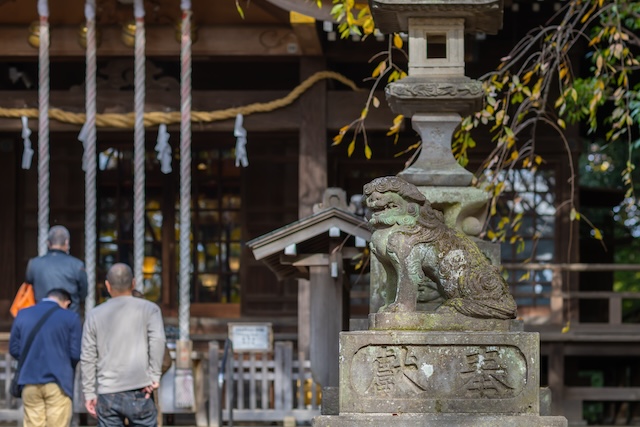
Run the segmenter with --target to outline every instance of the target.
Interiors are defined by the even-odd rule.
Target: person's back
[[[80,303],[86,298],[88,286],[85,265],[81,260],[68,254],[69,248],[69,231],[64,227],[59,225],[51,227],[48,236],[48,252],[44,255],[33,258],[29,261],[26,272],[25,281],[33,285],[36,302],[42,300],[51,289],[63,289],[71,294],[71,305],[69,309],[77,313],[80,313]]]
[[[66,425],[71,418],[75,366],[80,361],[80,352],[82,325],[78,314],[62,308],[68,307],[71,302],[69,293],[62,289],[53,289],[47,294],[46,298],[34,306],[20,310],[12,326],[9,345],[11,355],[18,360],[25,351],[27,341],[41,319],[51,311],[50,315],[37,331],[22,363],[18,380],[18,384],[24,387],[22,394],[25,414],[25,426],[38,425]]]
[[[164,355],[165,340],[148,340],[150,328],[152,338],[164,336],[164,331],[162,327],[160,310],[157,305],[149,301],[131,296],[121,296],[110,299],[93,309],[86,317],[84,339],[88,340],[86,348],[94,344],[97,351],[96,355],[83,352],[83,362],[86,358],[100,356],[97,372],[98,394],[113,393],[129,390],[140,389],[157,380],[151,378],[148,354],[151,347],[158,347]]]
[[[158,388],[161,374],[161,368],[166,342],[162,317],[160,309],[156,304],[131,296],[135,283],[131,269],[127,264],[116,263],[108,270],[105,285],[112,298],[90,311],[86,317],[83,329],[81,359],[82,386],[85,397],[85,406],[89,414],[97,418],[99,427],[123,425],[125,418],[133,425],[141,427],[157,427],[157,410],[151,396],[154,390]]]

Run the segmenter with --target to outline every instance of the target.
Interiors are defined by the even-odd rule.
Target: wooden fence
[[[221,355],[218,342],[211,342],[209,349],[209,427],[216,427],[235,421],[268,422],[284,421],[289,418],[298,422],[310,422],[313,417],[320,415],[320,388],[311,378],[310,361],[300,357],[294,358],[293,342],[275,342],[273,353],[235,353],[228,350]]]
[[[8,352],[4,353],[5,354],[0,353],[0,421],[15,421],[19,427],[22,425],[23,415],[23,411],[20,399],[14,398],[9,392],[9,387],[16,363]]]

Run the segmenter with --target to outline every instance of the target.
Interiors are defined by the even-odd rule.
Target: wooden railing
[[[623,299],[640,299],[640,292],[591,291],[580,291],[568,290],[569,286],[563,282],[563,273],[570,272],[598,272],[635,271],[640,272],[640,264],[598,264],[576,263],[555,264],[551,263],[506,263],[501,266],[507,270],[530,271],[537,271],[548,270],[552,271],[551,292],[548,296],[550,300],[549,308],[550,310],[548,323],[560,325],[570,321],[575,326],[579,325],[580,321],[577,309],[579,300],[608,300],[608,322],[600,322],[606,325],[615,325],[623,328],[636,329],[640,324],[623,324]],[[567,317],[567,303],[572,307],[571,314]],[[589,321],[590,326],[598,325]]]
[[[209,427],[219,427],[225,422],[282,422],[289,419],[294,423],[309,422],[314,417],[320,414],[320,389],[311,377],[310,362],[301,357],[294,358],[293,342],[275,342],[273,353],[233,353],[224,367],[220,362],[220,350],[217,342],[211,342],[209,353]],[[220,382],[220,373],[224,374]]]

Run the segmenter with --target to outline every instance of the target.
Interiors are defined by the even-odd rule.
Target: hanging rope
[[[134,5],[135,28],[134,77],[134,111],[135,115],[134,128],[134,219],[133,223],[134,255],[134,274],[136,282],[136,289],[143,292],[144,288],[143,263],[144,259],[145,219],[145,130],[144,119],[145,91],[145,44],[144,9],[143,0],[135,0]]]
[[[180,133],[181,137],[180,144],[180,260],[179,283],[179,338],[184,341],[189,340],[190,333],[189,329],[190,307],[190,286],[191,244],[190,240],[191,226],[191,215],[190,211],[191,201],[191,105],[192,101],[191,92],[191,13],[191,5],[189,0],[183,0],[181,6],[182,10],[181,65],[181,112]]]
[[[49,164],[50,158],[49,149],[49,41],[48,5],[47,0],[39,0],[37,6],[40,19],[39,34],[39,86],[38,90],[39,98],[38,163],[38,255],[45,255],[48,249],[47,240],[49,225],[49,183],[50,179]]]
[[[191,122],[207,123],[231,119],[235,119],[238,114],[246,116],[257,113],[267,113],[290,105],[317,82],[327,79],[331,79],[341,82],[355,91],[361,91],[353,81],[336,72],[330,71],[322,71],[314,74],[304,81],[283,98],[263,103],[256,103],[214,111],[191,111]],[[135,119],[135,112],[121,114],[110,113],[106,114],[96,114],[96,127],[130,129],[134,127]],[[144,125],[154,127],[163,123],[167,125],[181,123],[181,112],[149,112],[144,114]],[[50,118],[63,123],[82,125],[86,119],[84,113],[74,113],[58,109],[49,109]],[[23,116],[34,118],[38,118],[38,110],[26,108],[18,109],[0,107],[0,117],[7,118],[19,118]]]
[[[97,153],[96,142],[96,77],[97,71],[96,46],[95,0],[87,0],[85,7],[85,13],[87,29],[86,40],[86,97],[85,101],[86,117],[86,134],[84,156],[86,168],[85,173],[85,261],[88,284],[88,290],[85,302],[85,312],[89,312],[95,306],[96,260],[96,213],[97,209],[96,186]]]

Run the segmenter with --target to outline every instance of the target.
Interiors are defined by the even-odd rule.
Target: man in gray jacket
[[[157,305],[149,301],[131,296],[134,285],[133,273],[128,265],[119,263],[113,265],[107,273],[106,286],[111,298],[90,311],[86,318],[83,330],[81,358],[82,387],[84,393],[86,410],[93,416],[98,418],[98,427],[109,427],[122,426],[126,417],[132,425],[144,427],[157,427],[157,412],[153,399],[149,398],[153,390],[158,388],[165,345],[164,325],[160,309]]]
[[[36,301],[38,302],[45,298],[48,292],[53,289],[63,289],[71,295],[71,303],[69,310],[80,314],[80,305],[87,296],[87,277],[84,263],[79,259],[69,254],[70,246],[70,234],[67,228],[61,225],[56,225],[51,227],[48,233],[48,252],[44,255],[33,258],[29,261],[26,271],[25,281],[33,285]]]

